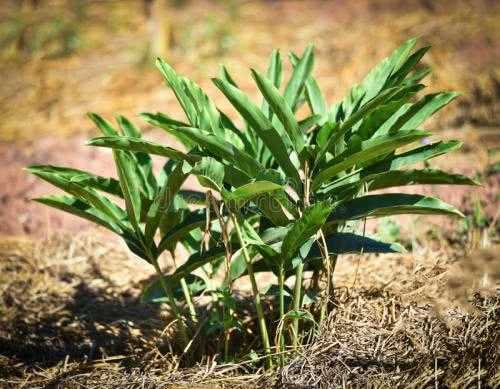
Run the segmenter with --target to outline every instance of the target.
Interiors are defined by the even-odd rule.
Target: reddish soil
[[[280,47],[284,54],[289,49],[300,50],[309,40],[317,46],[316,74],[329,101],[338,98],[374,64],[408,36],[422,36],[421,44],[431,43],[434,47],[425,61],[433,68],[434,76],[427,81],[432,89],[456,89],[465,92],[459,102],[444,110],[427,126],[434,129],[455,127],[449,134],[439,133],[444,137],[457,137],[465,140],[469,148],[450,157],[437,159],[438,165],[455,172],[473,175],[484,171],[487,164],[486,149],[499,146],[498,103],[500,92],[497,73],[500,53],[496,15],[500,14],[497,2],[487,1],[433,2],[416,0],[403,3],[394,1],[325,2],[271,1],[243,2],[233,10],[210,1],[187,2],[184,7],[172,8],[174,43],[168,58],[181,73],[188,75],[200,83],[225,111],[228,103],[216,92],[208,79],[216,73],[219,62],[226,63],[244,90],[256,91],[248,75],[248,66],[263,68],[265,58],[273,47]],[[77,231],[90,227],[88,223],[29,201],[33,197],[52,192],[53,188],[22,171],[25,166],[38,163],[67,165],[106,175],[115,175],[109,151],[84,147],[85,135],[92,127],[84,118],[85,111],[94,110],[109,118],[112,113],[134,114],[141,111],[161,110],[176,116],[180,113],[172,95],[164,86],[155,68],[137,65],[137,47],[143,47],[148,36],[141,10],[132,7],[113,10],[130,24],[116,26],[116,30],[106,30],[109,26],[88,21],[82,34],[89,34],[95,42],[70,57],[51,60],[13,61],[0,62],[0,69],[6,76],[0,90],[0,101],[10,103],[0,106],[2,121],[0,125],[0,235],[25,235],[44,236],[52,230]],[[486,178],[483,188],[443,187],[421,188],[411,187],[404,190],[439,196],[466,211],[476,199],[480,199],[491,217],[495,217],[499,180],[497,175]],[[106,14],[105,4],[90,5],[93,12]],[[479,126],[489,126],[487,143],[478,130]],[[228,48],[217,47],[224,38],[230,41]],[[161,133],[147,134],[165,142]],[[464,125],[475,125],[465,132]]]

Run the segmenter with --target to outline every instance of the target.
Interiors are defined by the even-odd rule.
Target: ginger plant
[[[144,140],[138,131],[122,118],[118,120],[124,133],[119,133],[98,116],[91,116],[105,135],[90,140],[89,145],[112,148],[116,160],[119,181],[54,167],[32,167],[30,171],[72,194],[71,200],[44,198],[39,201],[89,219],[119,234],[133,252],[156,267],[162,289],[182,332],[186,332],[183,315],[172,296],[174,285],[181,285],[193,322],[196,315],[187,281],[194,281],[194,274],[206,266],[224,260],[224,293],[231,295],[233,282],[244,276],[249,276],[263,351],[269,368],[275,363],[271,338],[282,364],[284,354],[299,347],[302,340],[300,321],[321,321],[329,311],[329,301],[333,298],[335,266],[339,255],[347,253],[383,253],[404,251],[397,243],[385,242],[351,230],[352,223],[369,218],[406,214],[419,214],[463,216],[456,208],[436,198],[417,194],[379,192],[384,189],[412,185],[476,185],[475,181],[464,176],[429,168],[407,168],[461,147],[458,141],[426,141],[432,134],[420,128],[426,120],[458,95],[450,91],[421,95],[422,81],[430,70],[417,67],[428,48],[415,49],[416,39],[410,39],[375,67],[360,84],[353,87],[342,101],[328,105],[313,74],[314,50],[309,45],[301,56],[290,53],[292,72],[284,86],[280,51],[273,51],[265,74],[253,69],[251,74],[263,99],[259,105],[239,88],[225,67],[213,82],[227,99],[242,120],[238,122],[220,110],[201,88],[160,59],[157,65],[185,113],[185,121],[160,113],[141,113],[145,121],[168,132],[184,145],[183,151]],[[217,239],[210,249],[194,249],[188,259],[167,276],[157,266],[158,255],[178,243],[185,244],[196,235],[199,243],[202,230]],[[256,273],[273,273],[278,281],[275,290],[279,316],[277,324],[272,327],[263,303],[264,285],[259,285]],[[206,209],[190,210],[182,184],[189,175],[196,176],[207,193]],[[149,155],[165,156],[173,167],[164,182],[153,181]],[[311,302],[308,293],[319,288],[321,296],[319,314],[303,308]],[[101,191],[124,197],[125,211],[96,192]],[[183,201],[181,219],[176,213],[173,200]],[[224,325],[225,357],[230,340],[228,327]],[[312,272],[313,286],[304,284],[304,272]],[[226,321],[238,314],[231,307],[224,315]],[[298,111],[306,103],[309,113],[300,117]],[[203,194],[191,195],[199,201]]]

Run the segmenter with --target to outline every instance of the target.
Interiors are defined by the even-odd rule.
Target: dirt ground
[[[137,260],[107,234],[85,222],[32,203],[29,199],[53,190],[21,169],[31,164],[67,165],[115,177],[110,152],[84,146],[86,138],[96,132],[84,113],[92,110],[109,118],[118,113],[133,118],[142,111],[162,111],[182,118],[172,95],[144,51],[149,37],[141,1],[89,2],[84,20],[79,25],[80,46],[73,53],[53,58],[42,51],[28,55],[0,46],[0,281],[0,387],[170,387],[174,385],[225,387],[277,386],[318,387],[354,385],[388,387],[433,387],[437,381],[443,387],[493,387],[500,384],[498,358],[500,322],[498,232],[500,175],[491,151],[500,146],[500,3],[494,0],[460,1],[392,0],[222,1],[173,1],[167,13],[172,43],[166,59],[179,71],[200,83],[224,110],[228,105],[209,81],[225,63],[243,89],[256,92],[247,68],[264,69],[272,48],[301,51],[309,41],[317,46],[316,75],[330,103],[342,97],[353,83],[361,80],[367,70],[409,36],[420,36],[422,45],[434,46],[425,62],[434,72],[427,82],[432,90],[459,90],[463,96],[426,125],[442,139],[461,139],[466,146],[452,155],[435,159],[437,167],[479,178],[483,185],[477,188],[427,187],[423,193],[440,197],[464,211],[472,225],[443,218],[395,218],[404,244],[411,249],[409,255],[344,257],[337,275],[339,303],[315,344],[310,345],[286,368],[271,376],[249,364],[220,365],[215,362],[215,352],[186,369],[186,362],[170,353],[169,337],[165,335],[166,312],[158,307],[139,303],[138,292],[152,275],[148,265]],[[16,1],[7,1],[0,11],[0,35],[5,24],[17,14]],[[172,142],[163,132],[145,127],[149,139],[168,144]],[[66,3],[61,0],[42,0],[40,4],[57,14]],[[422,193],[422,187],[398,188],[402,191]],[[468,277],[455,270],[464,265]]]
[[[424,64],[433,67],[434,75],[428,80],[431,90],[444,89],[461,91],[463,95],[458,102],[439,113],[426,127],[447,130],[440,135],[467,140],[467,149],[454,160],[447,160],[452,171],[475,174],[487,164],[487,149],[499,145],[498,101],[500,96],[499,69],[500,58],[499,27],[500,7],[496,1],[442,2],[413,1],[402,3],[395,1],[313,1],[190,2],[168,10],[173,40],[167,59],[182,73],[200,83],[223,108],[228,105],[209,81],[217,73],[219,63],[226,63],[240,85],[246,90],[256,91],[247,68],[251,67],[264,68],[272,48],[301,51],[307,42],[313,42],[317,49],[316,74],[329,101],[341,98],[352,84],[359,81],[369,68],[409,36],[420,36],[422,46],[430,43],[433,47]],[[2,168],[0,179],[0,235],[27,235],[44,236],[53,231],[73,231],[86,228],[86,224],[31,203],[28,199],[47,191],[47,187],[21,170],[28,164],[45,163],[69,165],[109,175],[115,175],[108,153],[83,146],[86,136],[95,132],[84,113],[94,111],[110,119],[115,114],[125,114],[132,118],[142,111],[162,111],[182,118],[172,93],[164,86],[158,71],[142,60],[148,39],[145,20],[139,2],[130,1],[123,5],[97,3],[90,5],[81,32],[85,44],[72,55],[46,59],[42,53],[30,57],[5,55],[0,67],[4,76],[0,91],[0,161]],[[471,195],[469,190],[453,192],[445,188],[440,192],[457,205]],[[497,183],[491,189],[476,191],[486,206],[492,206]],[[169,139],[156,130],[151,138],[167,143]],[[6,7],[0,15],[6,18],[13,7]],[[65,2],[52,0],[56,8]]]

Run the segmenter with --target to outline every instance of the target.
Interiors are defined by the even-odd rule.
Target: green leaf
[[[159,112],[155,113],[150,113],[144,112],[139,114],[145,121],[153,126],[161,128],[166,130],[175,129],[179,127],[189,127],[189,124],[181,121],[176,120],[164,114]]]
[[[428,118],[440,109],[447,105],[459,95],[456,93],[437,93],[435,94],[427,95],[419,101],[408,108],[398,119],[394,125],[389,128],[384,127],[376,132],[374,136],[377,136],[385,134],[384,130],[389,133],[394,133],[397,131],[404,131],[417,128],[419,126]]]
[[[88,172],[72,168],[49,165],[31,165],[27,170],[35,175],[38,172],[44,172],[52,174],[57,174],[62,176],[66,179],[77,183],[84,187],[88,186],[100,191],[108,193],[120,197],[124,197],[119,183],[116,179],[98,176]]]
[[[143,291],[141,295],[141,303],[159,303],[168,302],[168,298],[159,278],[150,283]],[[200,277],[194,274],[190,274],[184,278],[184,279],[192,296],[196,296],[202,293],[207,287],[206,282]],[[184,297],[180,281],[172,283],[170,286],[173,292],[174,298],[181,299]],[[167,277],[164,277],[165,282],[169,282],[171,280]]]
[[[206,201],[206,197],[205,193],[199,191],[189,190],[179,190],[179,195],[186,203],[194,205],[204,205]]]
[[[282,77],[282,63],[281,56],[279,50],[273,50],[272,54],[271,54],[269,63],[268,68],[266,73],[267,77],[272,83],[276,89],[280,88]],[[270,110],[269,105],[265,98],[262,103],[262,111],[269,120],[273,119],[272,118],[272,113]]]
[[[327,236],[326,241],[329,253],[336,255],[351,253],[404,253],[406,250],[400,245],[396,243],[387,243],[376,240],[370,237],[349,233],[336,232]],[[321,253],[317,244],[312,249],[307,257],[320,257]]]
[[[226,66],[222,65],[220,68],[220,72],[221,78],[222,79],[227,82],[236,87],[238,87],[237,83],[234,80],[230,74]]]
[[[364,92],[361,103],[365,102],[372,99],[388,86],[391,86],[389,81],[394,72],[401,68],[406,61],[416,43],[416,38],[411,38],[402,45],[392,52],[390,56],[384,59],[369,72],[360,85],[361,90]]]
[[[183,162],[179,162],[176,166],[172,173],[164,184],[160,189],[151,206],[147,214],[147,220],[145,228],[145,238],[146,242],[150,243],[154,241],[154,237],[157,229],[160,224],[160,220],[170,207],[171,203],[189,174],[189,169],[187,172]]]
[[[359,121],[367,115],[388,101],[398,93],[407,88],[391,88],[386,90],[366,103],[358,110],[343,122],[338,128],[334,128],[330,136],[320,149],[316,157],[314,168],[316,168],[323,159],[328,150],[332,149],[337,143],[342,140],[345,134]]]
[[[163,252],[167,247],[172,246],[176,243],[182,240],[192,231],[198,228],[202,228],[206,225],[207,219],[206,209],[199,209],[191,212],[179,223],[172,226],[168,231],[162,238],[158,246],[159,253]]]
[[[370,190],[375,190],[399,186],[426,184],[438,185],[479,185],[478,182],[463,175],[447,173],[443,171],[434,169],[424,169],[420,170],[415,170],[401,171],[395,170],[368,176],[362,178],[361,182],[370,182],[369,186]]]
[[[140,116],[148,123],[153,126],[158,127],[162,129],[171,134],[175,135],[177,139],[179,139],[185,147],[189,150],[194,146],[192,142],[187,138],[177,132],[176,133],[177,128],[182,127],[189,127],[189,124],[173,119],[166,115],[159,112],[155,114],[151,113],[141,113]]]
[[[120,115],[116,117],[116,119],[124,135],[130,137],[140,138],[142,135],[140,130],[130,121],[125,117],[121,115]]]
[[[410,56],[407,59],[397,70],[393,71],[389,80],[388,81],[389,86],[395,85],[403,81],[405,78],[414,68],[420,61],[430,48],[430,45],[419,49],[414,53]],[[418,82],[421,78],[417,78],[414,82]]]
[[[191,173],[196,176],[200,184],[205,187],[212,189],[220,193],[222,190],[225,177],[225,166],[213,158],[209,157],[203,157],[200,161],[195,164],[191,169]]]
[[[283,96],[281,96],[278,90],[269,79],[258,73],[256,70],[252,69],[252,73],[253,77],[256,82],[259,89],[268,103],[272,110],[283,126],[286,132],[290,138],[294,146],[295,150],[298,154],[302,151],[304,144],[303,135],[300,131],[294,114]]]
[[[303,244],[322,227],[331,211],[333,207],[327,200],[323,202],[319,202],[305,209],[302,217],[294,222],[284,239],[281,250],[282,258],[286,261],[294,257]]]
[[[334,177],[339,173],[354,166],[358,166],[385,154],[393,151],[402,146],[413,142],[429,135],[428,132],[415,130],[415,131],[400,132],[394,135],[383,136],[372,139],[363,143],[361,151],[346,156],[345,158],[333,160],[329,165],[314,176],[312,183],[312,189],[315,190],[328,180]]]
[[[121,235],[123,231],[114,221],[114,220],[91,206],[87,203],[73,196],[47,196],[33,199],[35,201],[51,207],[77,216],[102,226],[115,233]]]
[[[284,91],[284,98],[294,113],[298,107],[298,103],[306,82],[311,74],[314,64],[314,45],[308,45],[299,61],[294,68],[292,75]]]
[[[226,191],[222,194],[226,203],[230,209],[238,209],[245,205],[248,201],[256,199],[258,196],[278,190],[282,189],[283,187],[273,182],[267,181],[255,181],[242,186],[235,189],[231,192]]]
[[[313,77],[309,77],[306,83],[306,93],[308,104],[312,113],[315,115],[319,115],[319,117],[323,117],[327,113],[327,108],[325,99],[316,81]]]
[[[67,178],[60,175],[44,171],[37,170],[32,172],[33,174],[57,187],[83,201],[89,204],[94,208],[107,216],[123,229],[126,229],[124,222],[126,219],[126,213],[120,208],[110,201],[105,197],[101,195],[90,187],[84,187],[80,184],[67,179]]]
[[[272,124],[255,104],[240,90],[220,79],[214,79],[213,81],[218,88],[223,92],[235,108],[257,133],[259,137],[271,151],[274,157],[283,170],[293,181],[295,185],[295,189],[301,191],[301,184],[300,177],[296,168],[289,158],[289,153],[278,132],[273,128]]]
[[[367,217],[375,217],[388,216],[400,214],[423,214],[450,215],[463,217],[462,213],[454,207],[436,198],[420,195],[397,193],[391,193],[387,194],[381,194],[364,196],[338,204],[328,218],[329,223],[349,220],[360,219]]]
[[[312,131],[313,127],[318,125],[322,120],[322,117],[319,115],[311,115],[302,120],[298,122],[299,127],[301,132],[305,133],[309,133]]]
[[[153,166],[151,157],[147,153],[137,152],[131,154],[135,162],[133,167],[140,182],[140,191],[148,200],[152,200],[157,190],[157,183],[153,171]],[[130,137],[141,138],[141,131],[126,118],[123,116],[118,116],[117,121],[124,134]]]
[[[251,156],[245,152],[239,149],[232,144],[206,131],[188,127],[180,127],[177,131],[188,137],[191,141],[199,145],[207,150],[212,154],[220,158],[227,160],[251,176],[254,176],[264,168]]]
[[[119,135],[116,129],[106,120],[99,115],[94,113],[88,113],[87,115],[101,131],[105,136],[117,136]]]
[[[192,125],[196,125],[197,118],[196,115],[196,110],[190,97],[187,91],[184,83],[181,77],[177,74],[173,68],[161,59],[157,58],[156,62],[156,66],[160,71],[165,79],[170,88],[172,89],[178,101],[185,113],[189,121]]]
[[[134,161],[129,154],[119,151],[114,151],[113,153],[121,187],[124,198],[129,219],[133,226],[137,234],[142,233],[139,226],[141,217],[141,200],[137,176],[134,172],[135,166]]]
[[[364,174],[369,175],[384,172],[390,170],[394,170],[428,160],[428,159],[436,157],[457,149],[461,147],[462,143],[459,141],[454,140],[446,142],[442,141],[416,148],[400,154],[390,156],[382,161],[370,166],[364,170]]]
[[[195,156],[183,153],[172,148],[155,143],[140,139],[121,136],[109,136],[105,137],[100,137],[94,138],[88,141],[87,144],[93,146],[104,147],[127,151],[134,152],[140,152],[162,156],[179,161],[185,160],[191,163],[195,162],[200,159]]]

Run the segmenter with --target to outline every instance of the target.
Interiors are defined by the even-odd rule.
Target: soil
[[[313,41],[317,46],[316,73],[329,100],[341,98],[353,83],[360,80],[369,67],[410,35],[422,35],[421,44],[431,43],[434,47],[427,61],[433,68],[432,89],[456,89],[464,92],[464,96],[442,112],[426,126],[431,129],[441,128],[440,137],[466,139],[467,149],[450,160],[443,159],[438,163],[455,172],[474,175],[483,171],[487,161],[487,149],[499,146],[500,128],[497,123],[500,92],[497,73],[500,56],[498,25],[495,21],[500,12],[499,3],[490,1],[464,2],[449,8],[444,1],[436,5],[423,1],[400,2],[390,1],[329,2],[321,1],[295,2],[250,2],[228,8],[203,1],[169,9],[172,20],[180,21],[171,27],[175,38],[168,57],[177,70],[200,82],[224,109],[228,105],[208,82],[220,62],[226,63],[244,89],[256,91],[245,71],[250,66],[263,67],[262,61],[274,46],[284,50],[303,48],[304,42]],[[0,236],[21,235],[43,237],[55,231],[73,232],[89,228],[88,224],[31,202],[30,198],[52,191],[49,187],[22,171],[29,163],[58,164],[76,167],[106,175],[115,175],[109,152],[84,146],[85,137],[96,132],[84,112],[95,111],[108,117],[119,112],[134,117],[138,112],[159,110],[182,118],[172,95],[163,84],[157,71],[151,67],[138,64],[138,47],[148,40],[141,9],[92,4],[87,11],[97,15],[105,11],[117,17],[117,24],[110,34],[105,23],[88,21],[81,32],[88,44],[71,56],[56,58],[9,58],[0,65],[6,81],[0,89],[2,122],[0,126],[0,221]],[[448,188],[431,188],[431,192],[460,207],[471,208],[471,198],[478,199],[495,215],[498,175],[486,178],[486,186],[480,189]],[[168,143],[163,133],[155,132],[146,136]],[[213,46],[218,39],[226,39],[228,47]],[[130,13],[127,26],[119,23],[125,13]],[[182,21],[191,20],[191,30],[186,30]],[[7,7],[5,12],[16,11],[14,7]],[[277,18],[286,22],[274,23]],[[219,14],[217,21],[210,18]]]

